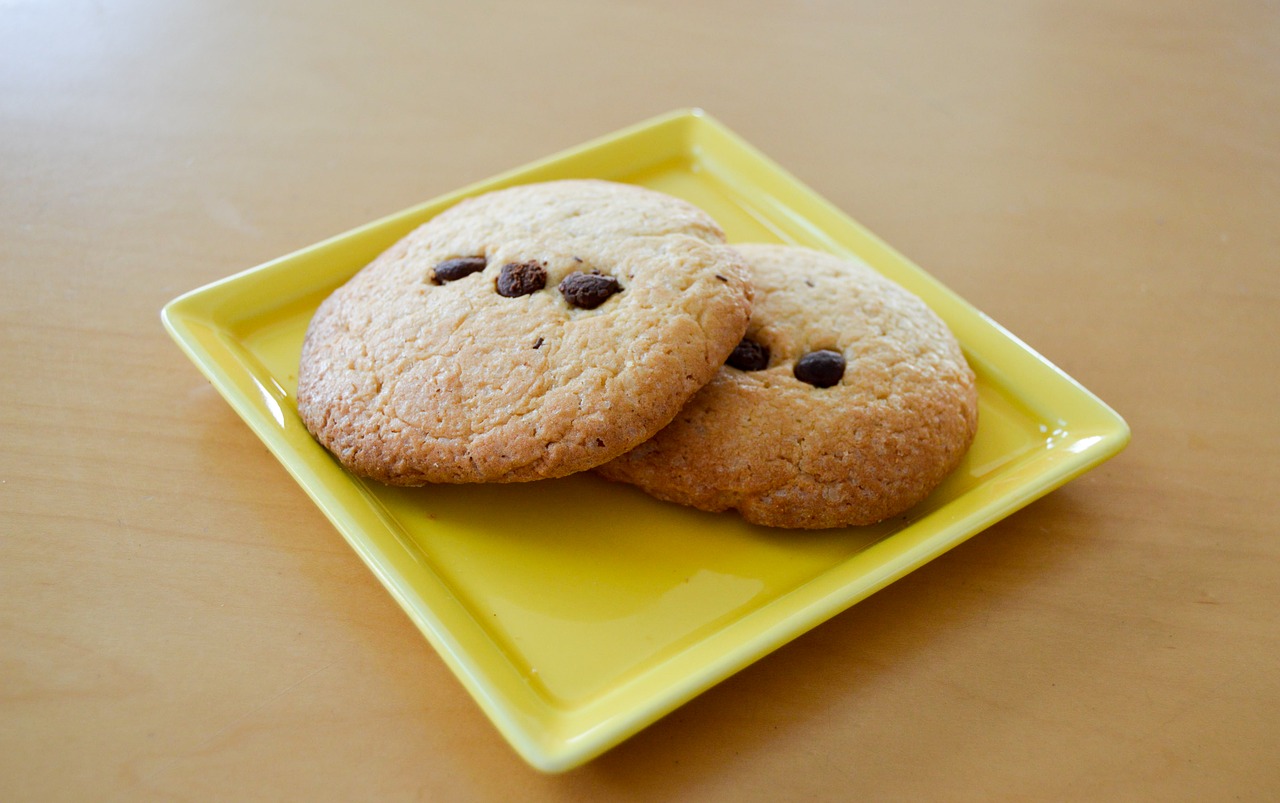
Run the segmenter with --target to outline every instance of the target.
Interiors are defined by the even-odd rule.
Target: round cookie
[[[817,528],[871,524],[902,512],[923,499],[959,462],[975,436],[977,418],[975,377],[949,329],[919,298],[863,265],[809,249],[774,245],[738,245],[751,270],[756,296],[747,335],[726,364],[663,431],[633,451],[597,469],[601,476],[635,484],[657,497],[714,512],[735,508],[751,523],[780,527]]]
[[[711,378],[744,333],[752,293],[745,267],[712,218],[684,201],[640,187],[595,180],[572,180],[520,186],[464,200],[405,237],[323,301],[310,324],[301,353],[297,404],[308,430],[352,472],[391,484],[525,481],[560,476],[594,467],[629,450],[665,426],[690,396]]]

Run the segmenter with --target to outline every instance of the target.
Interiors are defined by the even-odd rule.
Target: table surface
[[[1280,792],[1280,508],[1280,378],[1280,10],[1275,3],[1118,2],[924,3],[510,3],[152,2],[0,1],[0,417],[0,795],[3,799],[446,799],[455,800],[987,798],[1274,799]],[[170,297],[405,207],[664,111],[700,105],[1098,394],[1130,422],[1134,440],[1122,454],[725,681],[593,762],[563,775],[539,775],[516,756],[352,550],[161,330],[157,311]]]

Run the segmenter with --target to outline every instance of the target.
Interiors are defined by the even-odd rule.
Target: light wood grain
[[[1280,793],[1280,508],[1280,378],[1280,10],[1274,2],[630,4],[556,1],[538,4],[36,2],[0,1],[0,422],[0,797],[6,800],[271,799],[591,800],[598,799],[1275,799]],[[411,204],[675,107],[701,105],[1111,403],[1133,426],[1133,444],[1120,456],[725,682],[591,764],[562,776],[539,776],[517,758],[351,550],[160,330],[157,310],[172,296]]]

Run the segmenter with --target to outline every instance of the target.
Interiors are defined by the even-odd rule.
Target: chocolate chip
[[[564,278],[558,288],[570,305],[585,309],[596,309],[609,298],[623,289],[615,278],[594,273],[573,272]]]
[[[437,285],[457,280],[469,275],[483,270],[488,263],[484,256],[465,257],[446,260],[440,263],[434,268],[431,279],[432,283]]]
[[[715,274],[714,277],[718,280],[722,282],[728,282],[727,278],[719,274]]]
[[[532,348],[536,350],[542,346],[544,342],[544,338],[540,336],[533,345]]]
[[[845,370],[846,364],[845,358],[841,353],[831,350],[823,349],[805,354],[795,364],[794,375],[799,380],[820,388],[830,387],[840,382]]]
[[[744,337],[735,347],[726,362],[730,366],[745,371],[755,371],[767,368],[770,356],[770,351],[768,347]]]
[[[496,281],[497,292],[504,297],[513,298],[533,293],[545,287],[547,276],[544,263],[534,260],[520,263],[513,262],[504,265]]]

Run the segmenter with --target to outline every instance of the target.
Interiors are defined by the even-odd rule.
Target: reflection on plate
[[[164,307],[163,321],[176,341],[291,473],[410,616],[514,748],[536,768],[565,770],[597,755],[715,683],[1122,449],[1130,435],[1124,422],[1098,399],[702,112],[672,113],[472,186],[184,295]],[[733,242],[780,240],[860,259],[921,296],[952,326],[979,378],[980,432],[964,463],[930,498],[902,516],[873,527],[817,532],[780,531],[750,526],[733,514],[708,514],[657,501],[634,489],[585,475],[517,485],[389,488],[350,477],[307,435],[293,405],[298,355],[306,324],[321,299],[410,229],[466,196],[518,183],[571,177],[598,177],[650,186],[696,203],[718,219]]]

